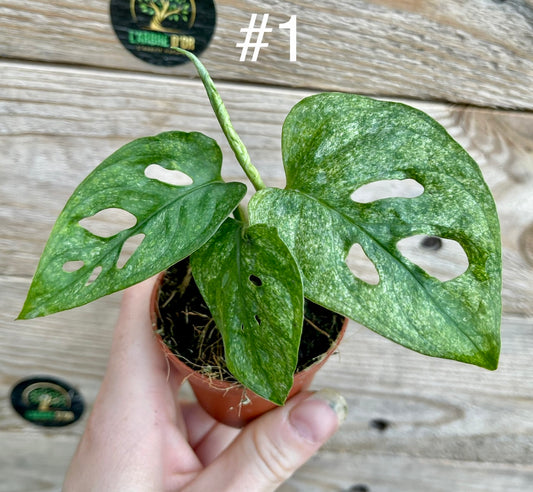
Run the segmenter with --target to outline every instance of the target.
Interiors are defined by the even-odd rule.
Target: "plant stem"
[[[240,203],[236,209],[235,209],[233,213],[236,220],[241,222],[245,224],[248,224],[248,219],[246,210]]]
[[[203,83],[212,107],[223,131],[239,163],[256,190],[264,189],[265,186],[260,176],[258,171],[252,163],[246,147],[234,129],[228,113],[222,100],[207,70],[195,55],[188,51],[178,48],[172,48],[180,53],[188,57],[194,64]]]

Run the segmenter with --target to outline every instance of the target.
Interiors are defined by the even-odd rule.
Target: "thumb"
[[[344,398],[333,390],[322,390],[313,394],[300,394],[288,402],[286,406],[275,409],[246,426],[238,437],[226,451],[197,477],[187,490],[210,490],[213,484],[217,484],[217,490],[224,491],[244,490],[249,491],[273,491],[309,459],[333,435],[345,418],[347,407]]]

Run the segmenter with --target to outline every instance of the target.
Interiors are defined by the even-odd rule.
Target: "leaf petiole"
[[[186,56],[193,62],[203,83],[212,107],[219,123],[239,163],[243,169],[246,175],[253,185],[256,191],[266,188],[258,171],[252,163],[246,147],[236,132],[232,124],[226,108],[207,70],[194,54],[186,50],[175,47],[173,49]]]

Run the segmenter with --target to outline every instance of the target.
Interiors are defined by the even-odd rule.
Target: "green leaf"
[[[293,383],[293,375],[296,369],[303,322],[303,288],[298,268],[289,251],[277,234],[276,229],[261,224],[246,228],[233,219],[227,219],[210,241],[191,256],[192,273],[222,335],[225,349],[225,357],[229,370],[242,384],[261,396],[278,404],[284,404]]]
[[[247,189],[242,183],[224,183],[220,175],[222,154],[215,141],[199,133],[167,132],[154,137],[141,138],[122,147],[99,165],[76,189],[58,218],[43,253],[24,306],[19,318],[32,318],[75,307],[137,283],[163,270],[192,253],[207,241],[241,200]],[[79,221],[108,208],[119,208],[129,212],[137,218],[135,225],[110,237],[96,236],[80,225]],[[157,164],[168,170],[180,171],[192,178],[193,183],[187,186],[176,186],[145,176],[145,169],[152,164]],[[125,240],[144,233],[144,239],[122,269],[116,266]],[[63,266],[69,262],[83,262],[83,266],[75,272],[65,272]],[[88,284],[88,280],[95,269],[101,270],[96,280]]]
[[[355,95],[329,93],[310,97],[297,104],[289,114],[283,126],[282,149],[287,181],[286,190],[268,189],[257,192],[250,204],[250,223],[275,225],[282,239],[292,252],[302,272],[305,296],[315,302],[349,317],[396,342],[425,354],[464,361],[492,369],[496,368],[500,349],[499,328],[501,313],[501,254],[499,224],[493,199],[477,165],[437,122],[418,110],[401,104],[379,101]],[[462,245],[470,264],[464,274],[445,282],[437,280],[402,256],[397,247],[398,240],[418,234],[434,235],[455,240]],[[424,187],[424,192],[416,198],[387,198],[368,203],[356,203],[350,196],[361,186],[377,180],[414,179]],[[358,242],[378,271],[380,279],[378,285],[370,285],[357,278],[346,265],[346,258],[351,246]]]

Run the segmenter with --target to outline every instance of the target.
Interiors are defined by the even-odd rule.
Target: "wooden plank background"
[[[428,0],[335,0],[319,2],[300,0],[266,2],[262,0],[222,0],[216,2],[218,19],[215,36],[209,49],[202,57],[215,78],[241,82],[347,91],[422,99],[442,100],[493,107],[533,108],[531,96],[533,63],[531,56],[533,13],[531,0]],[[191,66],[170,69],[151,66],[126,53],[115,37],[108,19],[108,2],[100,0],[34,0],[29,4],[0,0],[0,31],[2,35],[2,55],[9,58],[178,75],[194,75]],[[244,38],[239,29],[247,26],[252,13],[269,13],[274,31],[265,40],[270,46],[261,52],[257,62],[239,63],[240,50],[235,44]],[[288,33],[274,28],[286,20],[296,14],[298,25],[298,62],[289,62]]]
[[[351,410],[343,430],[281,489],[285,491],[504,491],[533,491],[533,381],[530,371],[533,337],[533,104],[533,2],[520,0],[422,1],[412,0],[334,1],[314,2],[303,0],[280,2],[226,0],[216,2],[218,19],[215,37],[202,57],[216,81],[236,127],[268,185],[282,186],[279,139],[283,117],[300,98],[321,90],[343,90],[406,101],[436,117],[478,162],[494,195],[502,224],[504,272],[501,366],[494,372],[422,356],[398,347],[353,322],[338,353],[317,377],[315,387],[333,386],[346,395]],[[21,378],[35,374],[49,374],[65,378],[80,389],[90,409],[105,369],[120,293],[81,308],[39,320],[14,322],[52,224],[73,189],[101,160],[130,139],[173,129],[203,132],[218,140],[223,149],[228,180],[243,178],[214,120],[203,90],[190,66],[160,68],[140,62],[121,47],[108,22],[108,1],[38,0],[23,4],[0,0],[0,361],[0,491],[56,491],[86,420],[61,430],[43,429],[28,424],[13,413],[8,400],[10,388]],[[257,62],[239,62],[240,28],[246,26],[252,13],[270,13],[273,26],[298,15],[298,62],[289,62],[287,36],[275,31]],[[409,254],[428,257],[437,272],[453,269],[457,259],[452,249],[429,253],[413,243]],[[354,257],[354,272],[368,274],[368,265]]]

